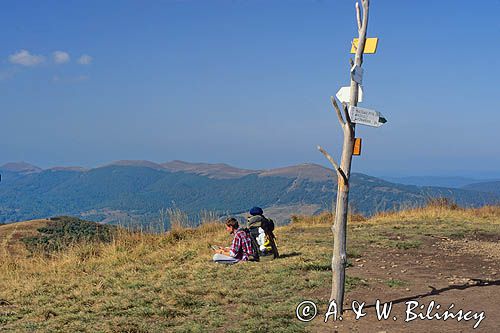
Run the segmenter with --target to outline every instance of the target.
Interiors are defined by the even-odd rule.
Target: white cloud
[[[70,61],[70,56],[67,52],[61,51],[57,51],[53,52],[53,59],[55,63],[60,64],[66,63]]]
[[[22,50],[9,56],[9,60],[11,63],[20,65],[25,66],[35,66],[43,62],[44,62],[45,58],[43,56],[39,55],[33,55],[29,53],[30,52],[26,50]]]
[[[88,65],[92,62],[93,58],[91,56],[84,54],[77,60],[78,63],[84,65]]]

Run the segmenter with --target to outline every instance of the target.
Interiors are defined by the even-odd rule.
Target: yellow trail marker
[[[372,54],[376,53],[377,46],[378,42],[378,38],[367,38],[365,43],[364,52],[362,53],[368,54]],[[350,53],[356,53],[356,51],[359,40],[358,38],[354,38],[352,42],[352,45]]]
[[[359,156],[360,154],[361,156],[361,145],[362,139],[360,138],[355,138],[354,144],[353,155]]]

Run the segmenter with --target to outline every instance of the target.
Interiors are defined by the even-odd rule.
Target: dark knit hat
[[[259,207],[254,207],[250,209],[249,213],[253,216],[257,215],[261,215],[263,214],[263,210]]]

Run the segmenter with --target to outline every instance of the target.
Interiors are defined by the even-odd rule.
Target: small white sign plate
[[[350,103],[350,87],[341,87],[337,93],[336,94],[337,99],[342,103]],[[359,103],[363,101],[363,90],[362,86],[359,86],[358,93],[358,101]]]
[[[356,82],[359,84],[362,84],[364,69],[358,65],[354,65],[351,69],[351,78]]]
[[[374,127],[379,127],[387,121],[380,112],[373,110],[359,107],[355,106],[349,106],[349,115],[353,123],[361,124]]]

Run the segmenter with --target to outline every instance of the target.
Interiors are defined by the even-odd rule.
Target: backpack
[[[275,227],[275,224],[273,220],[269,218],[264,218],[261,223],[261,227],[267,235],[267,233],[269,233],[273,232]]]
[[[279,254],[276,243],[276,238],[273,232],[275,228],[275,224],[273,220],[265,217],[261,223],[261,227],[264,231],[267,236],[270,245],[272,249],[272,253],[273,253],[275,259],[279,257]]]
[[[250,229],[246,228],[242,229],[246,232],[251,241],[252,252],[254,252],[250,255],[248,255],[249,259],[247,260],[252,261],[256,261],[256,262],[260,261],[259,251],[259,247],[256,240],[255,236],[252,233]]]

